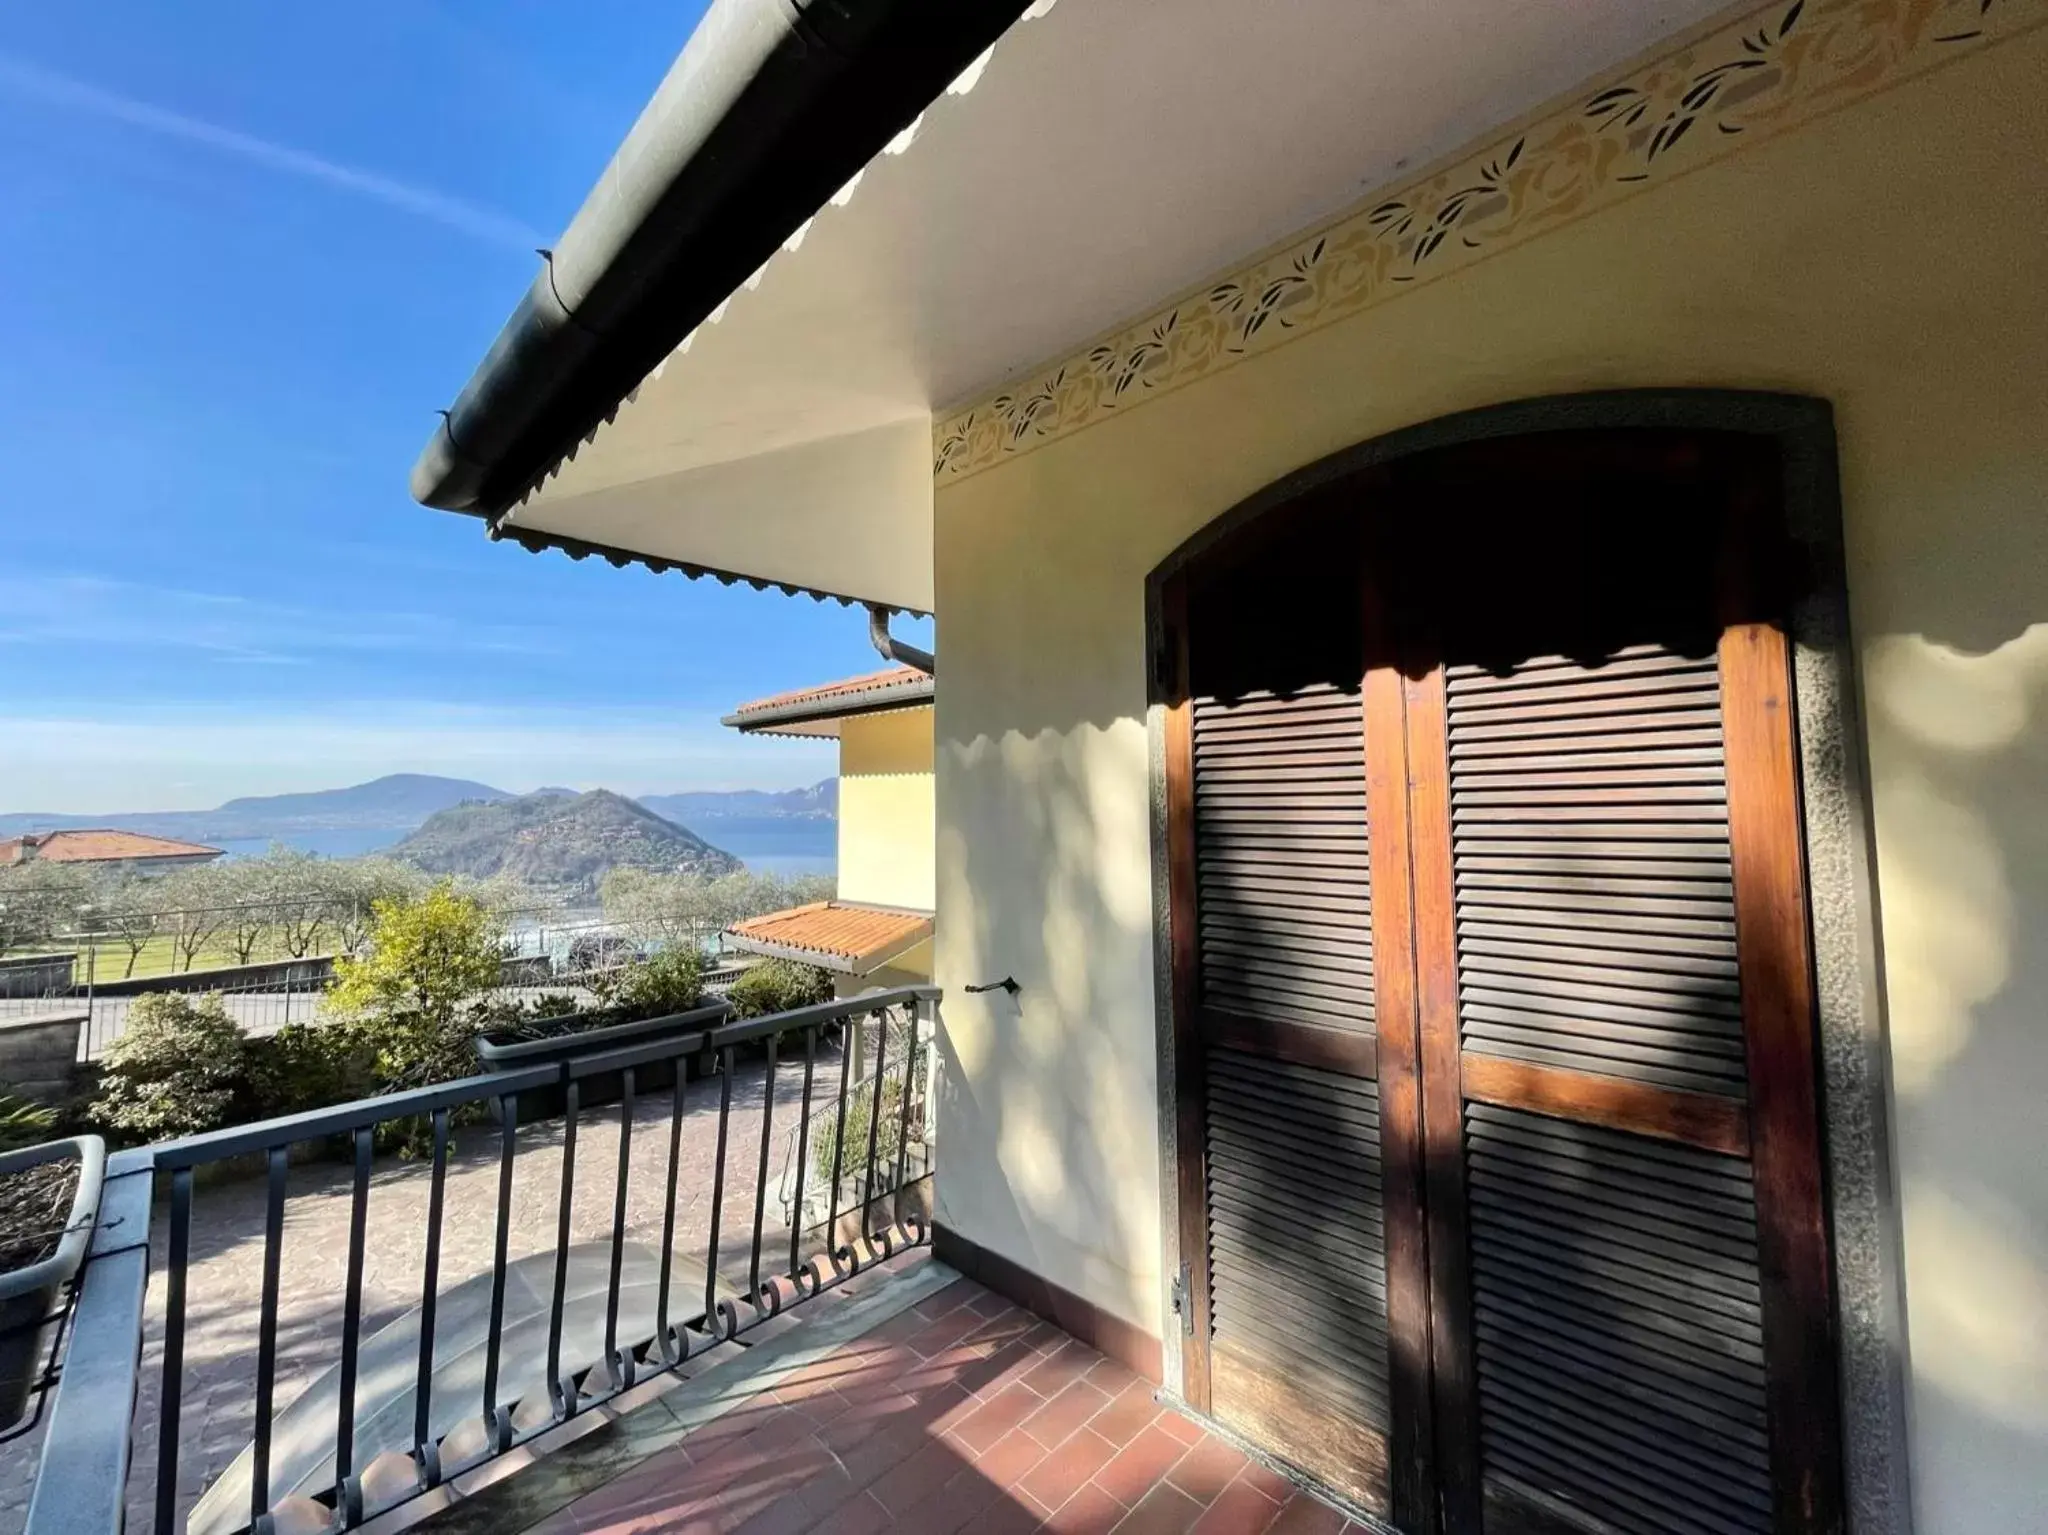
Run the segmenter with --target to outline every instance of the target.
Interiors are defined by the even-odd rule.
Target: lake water
[[[836,872],[836,822],[827,820],[775,817],[720,817],[707,819],[691,829],[713,845],[733,854],[755,872],[786,875]],[[405,830],[357,828],[303,832],[284,839],[290,846],[325,857],[353,858],[386,849],[403,838]],[[270,839],[221,839],[215,843],[234,857],[256,857],[268,851]]]

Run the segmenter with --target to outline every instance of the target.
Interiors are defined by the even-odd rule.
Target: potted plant
[[[105,1167],[105,1142],[90,1135],[59,1140],[0,1154],[0,1430],[20,1421],[40,1378],[59,1312],[59,1299],[82,1267],[98,1212]]]
[[[602,1005],[590,1010],[549,1015],[548,1000],[482,1028],[475,1041],[476,1055],[487,1073],[500,1074],[713,1028],[731,1017],[731,1006],[722,999],[704,1002],[701,958],[692,949],[670,948],[628,964],[602,977],[594,988]],[[521,1094],[516,1108],[521,1122],[563,1113],[565,1094],[559,1086]],[[616,1101],[624,1090],[622,1073],[603,1073],[581,1081],[578,1104],[583,1108]],[[664,1091],[677,1084],[679,1064],[687,1081],[687,1063],[663,1061],[635,1069],[636,1090]]]

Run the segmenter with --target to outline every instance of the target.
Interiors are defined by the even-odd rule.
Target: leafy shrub
[[[0,1153],[21,1149],[55,1138],[58,1118],[56,1111],[20,1096],[0,1093]]]
[[[487,910],[443,881],[417,897],[389,897],[373,903],[374,920],[363,955],[340,957],[335,966],[336,983],[327,1000],[330,1010],[353,1017],[414,1021],[433,1032],[455,1020],[464,1003],[497,984],[502,960],[494,923]]]
[[[358,1031],[343,1025],[291,1024],[266,1037],[244,1040],[243,1119],[258,1120],[306,1112],[371,1094],[377,1090],[374,1050]]]
[[[703,995],[701,954],[687,945],[673,945],[631,962],[605,975],[592,987],[616,1021],[636,1021],[689,1011],[701,1004]]]
[[[737,1019],[748,1019],[829,1001],[833,994],[833,982],[829,973],[819,968],[787,960],[770,958],[747,969],[726,993]]]
[[[108,1049],[91,1118],[119,1139],[138,1143],[213,1130],[231,1121],[242,1088],[244,1040],[217,994],[152,993],[137,999],[130,1008],[126,1029]]]

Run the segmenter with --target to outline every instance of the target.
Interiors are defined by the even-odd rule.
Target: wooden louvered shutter
[[[1822,1191],[1812,988],[1774,462],[1746,438],[1647,431],[1565,432],[1467,445],[1374,466],[1236,532],[1163,586],[1169,676],[1166,741],[1181,1232],[1190,1338],[1182,1357],[1189,1401],[1415,1535],[1821,1535],[1841,1528],[1831,1280]]]
[[[1181,1198],[1192,1328],[1191,1392],[1213,1415],[1372,1509],[1388,1508],[1387,1296],[1379,1092],[1376,1070],[1372,911],[1355,567],[1336,562],[1333,583],[1287,577],[1287,598],[1304,611],[1293,625],[1270,626],[1261,587],[1280,551],[1271,551],[1194,601],[1193,625],[1177,610],[1175,627],[1194,638],[1181,662],[1191,680],[1168,735],[1184,796],[1169,809],[1176,824],[1176,990],[1186,1010],[1180,1077],[1183,1156]]]
[[[1434,1361],[1449,1528],[1609,1535],[1755,1535],[1836,1528],[1826,1249],[1821,1227],[1811,997],[1784,635],[1768,618],[1752,518],[1767,476],[1749,456],[1651,440],[1602,456],[1543,450],[1491,486],[1491,561],[1442,559],[1464,578],[1412,621],[1438,662],[1405,686],[1425,1107],[1429,1144]]]

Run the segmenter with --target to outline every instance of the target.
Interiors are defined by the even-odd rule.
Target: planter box
[[[74,1159],[79,1163],[79,1180],[65,1231],[56,1252],[45,1261],[0,1275],[0,1430],[20,1422],[42,1369],[55,1327],[60,1296],[77,1275],[89,1248],[98,1211],[105,1169],[105,1145],[98,1136],[82,1136],[0,1155],[0,1174],[9,1174],[51,1162]]]
[[[556,1031],[543,1038],[526,1040],[487,1036],[477,1039],[475,1050],[486,1073],[501,1074],[542,1065],[556,1064],[578,1057],[713,1028],[730,1018],[730,1005],[720,1000],[686,1012],[630,1022],[590,1026],[593,1014],[572,1015],[549,1023]],[[518,1096],[516,1110],[521,1123],[561,1116],[567,1103],[563,1085],[525,1091]],[[635,1091],[667,1091],[691,1078],[691,1062],[680,1059],[635,1068]],[[623,1074],[614,1072],[582,1079],[579,1088],[579,1109],[617,1102],[623,1094]],[[499,1116],[495,1099],[490,1106],[494,1120]]]

